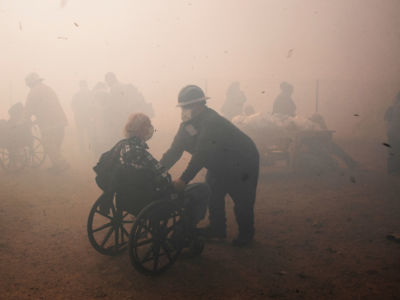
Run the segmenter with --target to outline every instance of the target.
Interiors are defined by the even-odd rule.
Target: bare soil
[[[388,232],[400,232],[400,178],[391,177],[375,168],[365,168],[353,174],[344,171],[339,173],[302,176],[293,173],[283,167],[270,168],[261,170],[256,207],[256,231],[255,241],[250,247],[234,248],[230,243],[237,230],[233,214],[232,200],[227,200],[228,226],[228,240],[208,242],[202,255],[194,259],[179,259],[171,269],[156,278],[145,277],[131,267],[127,253],[114,257],[103,256],[94,250],[87,239],[86,224],[89,210],[100,193],[94,182],[89,163],[75,163],[69,171],[61,175],[49,174],[45,168],[37,170],[28,169],[19,174],[0,173],[0,299],[265,299],[400,299],[400,244],[386,238]]]

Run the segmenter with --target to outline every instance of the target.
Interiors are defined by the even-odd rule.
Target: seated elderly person
[[[173,199],[178,197],[174,189],[170,175],[167,171],[148,151],[148,146],[146,143],[153,135],[154,129],[148,116],[141,113],[137,113],[129,116],[128,120],[125,126],[124,133],[126,138],[120,141],[109,151],[102,155],[98,164],[94,169],[98,175],[96,179],[98,185],[105,191],[101,197],[103,201],[102,210],[108,211],[108,204],[115,194],[117,202],[125,208],[132,214],[137,215],[146,205],[155,200],[168,199]],[[204,218],[210,192],[208,186],[203,183],[197,183],[188,186],[185,191],[185,209],[189,212],[194,225]],[[102,158],[107,157],[111,163],[111,167],[102,169]],[[106,172],[106,181],[99,178],[102,172]]]

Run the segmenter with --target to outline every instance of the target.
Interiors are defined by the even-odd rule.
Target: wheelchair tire
[[[160,200],[150,204],[143,209],[138,216],[131,230],[129,241],[129,254],[131,263],[136,270],[145,275],[157,275],[165,271],[174,264],[182,249],[184,240],[184,230],[182,216],[182,210],[172,200]]]
[[[33,168],[37,168],[41,166],[44,162],[47,156],[42,143],[40,139],[35,136],[33,136],[32,143],[31,145],[27,147],[29,162],[31,167]]]
[[[113,256],[119,255],[127,249],[129,235],[128,226],[133,223],[133,220],[129,220],[127,216],[132,216],[128,212],[118,209],[115,202],[115,196],[113,201],[105,211],[101,209],[101,204],[100,199],[96,201],[90,211],[87,224],[88,239],[95,250],[104,255]]]
[[[8,172],[18,172],[25,168],[25,167],[28,163],[28,158],[27,153],[25,148],[21,147],[22,148],[18,148],[14,151],[11,151],[7,148],[0,148],[0,164],[3,169]]]

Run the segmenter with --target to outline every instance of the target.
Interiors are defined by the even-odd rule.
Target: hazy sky
[[[136,1],[132,0],[0,0],[1,71],[0,90],[2,109],[0,117],[4,117],[5,108],[12,102],[24,101],[28,91],[24,84],[24,77],[28,72],[37,71],[57,92],[64,105],[68,106],[71,96],[75,92],[78,80],[86,78],[91,86],[102,79],[107,71],[114,71],[122,81],[134,83],[154,105],[175,104],[178,90],[187,83],[196,83],[204,87],[207,79],[208,92],[213,99],[210,103],[219,109],[227,86],[232,80],[240,80],[249,97],[269,107],[279,89],[279,82],[286,79],[298,87],[298,106],[300,111],[309,112],[313,101],[301,99],[313,97],[315,80],[328,81],[380,81],[400,83],[400,0],[247,0],[157,0]],[[268,89],[265,95],[259,94],[262,89]]]

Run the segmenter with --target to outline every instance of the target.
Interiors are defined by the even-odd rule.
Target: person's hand
[[[180,179],[177,179],[172,182],[175,190],[178,192],[180,192],[184,191],[185,187],[186,187],[186,183]]]

